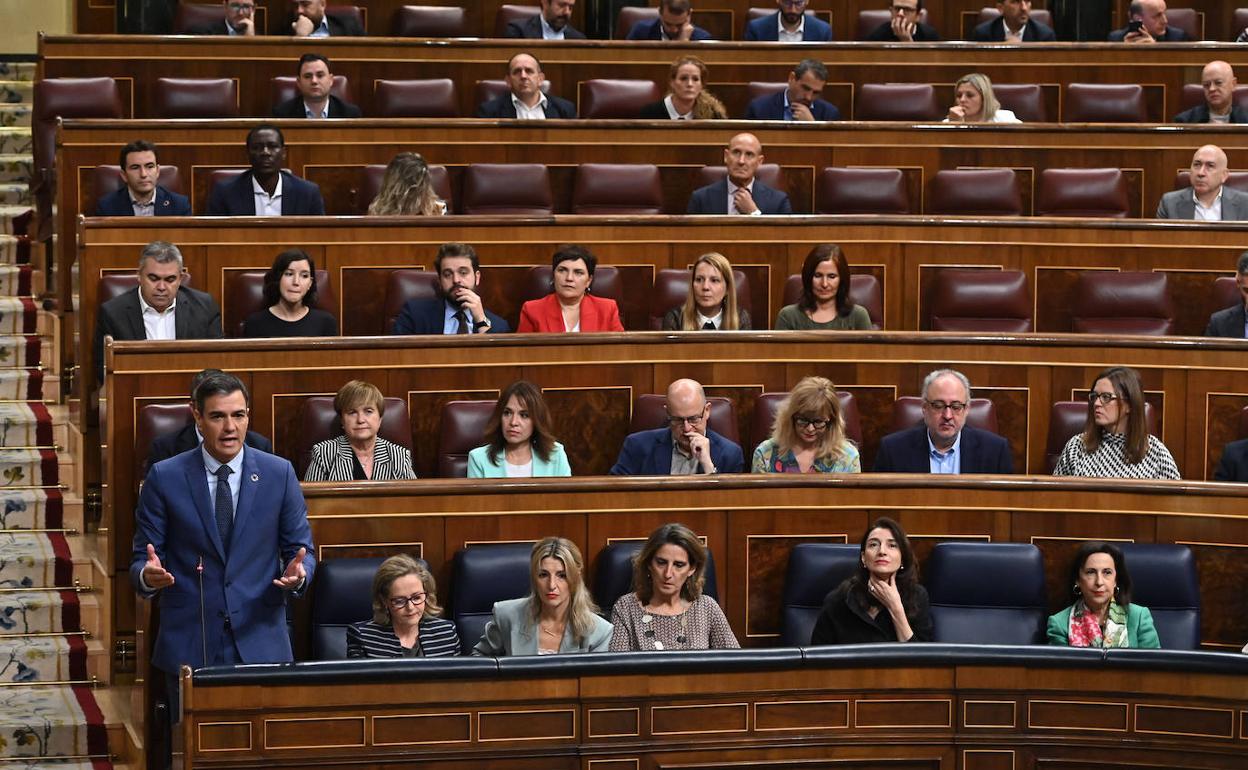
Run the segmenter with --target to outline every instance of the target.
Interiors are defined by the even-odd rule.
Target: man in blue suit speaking
[[[181,665],[194,666],[292,661],[292,651],[286,626],[286,594],[300,594],[313,578],[315,558],[305,502],[291,462],[244,445],[249,419],[247,392],[242,382],[232,374],[219,373],[207,376],[195,391],[194,418],[204,441],[199,446],[156,464],[149,469],[138,503],[130,573],[134,587],[143,598],[160,597],[161,622],[152,653],[152,664],[165,674],[172,702],[176,704],[176,675]]]
[[[744,133],[733,136],[724,152],[727,175],[725,179],[694,191],[687,206],[687,214],[735,214],[740,215],[791,214],[792,210],[788,195],[770,187],[757,180],[755,175],[764,158],[760,141],[753,134]]]
[[[690,379],[679,379],[669,385],[665,405],[669,426],[630,434],[626,439],[616,463],[608,472],[612,475],[690,475],[744,472],[743,452],[739,445],[709,429],[710,405],[699,382]]]

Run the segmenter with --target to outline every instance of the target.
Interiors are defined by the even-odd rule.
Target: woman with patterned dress
[[[824,377],[807,377],[799,381],[787,398],[781,403],[773,425],[771,437],[761,442],[753,453],[752,473],[856,473],[861,471],[858,448],[845,436],[845,424],[840,402],[832,382]]]

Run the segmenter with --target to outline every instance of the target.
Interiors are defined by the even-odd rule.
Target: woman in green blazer
[[[484,438],[488,443],[469,452],[468,478],[538,477],[572,476],[564,447],[557,442],[551,432],[549,412],[539,389],[531,383],[520,379],[502,391],[487,425]]]
[[[1048,621],[1047,634],[1050,644],[1085,647],[1100,647],[1159,648],[1160,644],[1149,608],[1130,602],[1131,581],[1121,550],[1110,543],[1090,542],[1081,546],[1072,563],[1071,581],[1076,599],[1072,605],[1051,616]]]

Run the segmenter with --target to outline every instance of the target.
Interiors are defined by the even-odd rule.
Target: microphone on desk
[[[201,652],[204,668],[207,664],[206,632],[204,586],[203,581],[204,563],[202,553],[198,558],[198,563],[196,569],[199,587],[199,601],[201,633]]]

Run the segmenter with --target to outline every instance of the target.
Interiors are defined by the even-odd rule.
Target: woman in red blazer
[[[552,259],[553,281],[553,292],[542,299],[526,301],[522,307],[517,332],[546,332],[550,333],[579,332],[624,331],[615,300],[592,296],[587,293],[592,282],[597,259],[589,250],[581,246],[570,245],[559,248]]]

